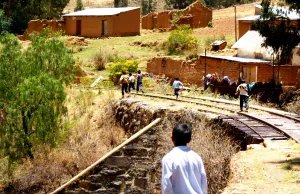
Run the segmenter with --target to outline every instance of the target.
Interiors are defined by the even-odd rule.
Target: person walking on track
[[[175,81],[173,82],[174,94],[176,96],[176,100],[178,100],[179,93],[180,87],[181,86],[183,86],[182,82],[179,81],[179,78],[175,78]]]
[[[130,81],[129,82],[129,77],[130,76],[126,75],[126,72],[122,72],[122,74],[120,78],[119,83],[121,84],[122,90],[121,88],[122,92],[122,97],[124,98],[125,93],[128,93],[128,85]]]
[[[133,73],[129,73],[129,79],[130,83],[129,84],[129,89],[128,87],[130,93],[130,91],[131,87],[134,91],[135,87],[134,88],[135,81],[135,77],[131,74]]]
[[[137,79],[137,84],[136,91],[138,94],[139,90],[141,90],[143,94],[144,92],[143,88],[142,79],[143,79],[142,74],[140,70],[138,70]]]
[[[243,106],[245,103],[246,111],[247,112],[249,108],[248,99],[249,101],[248,86],[245,81],[246,80],[241,80],[240,83],[241,84],[237,87],[235,95],[238,95],[239,93],[240,101],[240,111],[243,111]]]

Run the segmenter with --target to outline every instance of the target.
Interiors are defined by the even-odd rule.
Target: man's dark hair
[[[124,71],[121,73],[124,75],[127,73]]]
[[[175,146],[183,146],[190,142],[191,138],[191,127],[187,124],[177,124],[173,129],[172,135],[174,142]]]
[[[132,74],[133,73],[129,73],[130,77]]]
[[[174,79],[178,81],[180,79],[177,77]]]
[[[138,71],[139,75],[141,72],[139,69]]]

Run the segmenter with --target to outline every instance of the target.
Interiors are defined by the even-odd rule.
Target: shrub
[[[118,60],[119,57],[118,56],[117,52],[110,50],[103,49],[99,49],[99,51],[98,52],[94,54],[93,59],[93,65],[95,68],[95,69],[100,71],[101,70],[105,69],[105,67],[106,63],[110,62],[114,62]]]
[[[196,38],[190,35],[192,32],[192,30],[189,25],[181,25],[176,27],[178,28],[174,30],[173,30],[170,35],[168,39],[167,44],[168,53],[171,54],[181,54],[185,51],[190,50],[198,50],[198,46],[199,42]]]
[[[119,58],[117,61],[110,65],[108,65],[108,68],[110,72],[109,76],[110,80],[111,80],[116,84],[117,84],[119,80],[122,73],[123,72],[129,73],[130,72],[137,72],[138,64],[139,63],[135,60],[127,60],[123,58]]]
[[[101,70],[105,69],[105,65],[107,62],[107,57],[104,51],[100,49],[93,57],[93,61],[95,69],[100,71]]]
[[[208,27],[213,28],[213,22],[211,21],[208,22]]]

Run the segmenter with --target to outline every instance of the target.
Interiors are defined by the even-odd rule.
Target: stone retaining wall
[[[160,162],[161,158],[156,156],[156,151],[158,147],[158,137],[157,128],[153,127],[145,133],[103,161],[86,175],[59,193],[75,194],[80,193],[98,193],[105,194],[128,193],[135,194],[160,193]],[[124,128],[129,137],[147,125],[156,118],[165,117],[168,109],[160,108],[153,110],[151,107],[144,103],[133,100],[126,99],[115,105],[116,118]]]
[[[124,99],[114,105],[116,119],[124,128],[129,136],[131,136],[157,118],[163,118],[163,121],[157,126],[153,127],[137,138],[109,156],[94,168],[65,188],[57,193],[78,194],[90,193],[113,194],[121,193],[136,194],[160,194],[161,176],[161,162],[162,156],[168,152],[172,147],[171,139],[169,144],[166,139],[166,127],[164,123],[167,121],[173,123],[177,122],[184,115],[189,115],[193,119],[201,119],[201,113],[196,110],[186,109],[188,108],[174,109],[168,106],[164,107],[155,106],[132,99]]]

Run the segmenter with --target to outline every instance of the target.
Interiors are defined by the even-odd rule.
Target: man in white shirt
[[[191,138],[191,128],[186,124],[180,124],[175,126],[172,133],[172,140],[175,147],[168,153],[163,157],[162,162],[162,182],[161,180],[162,192],[164,194],[207,194],[207,180],[205,171],[203,163],[201,157],[196,153],[189,149],[186,144],[190,142]]]
[[[180,86],[183,86],[182,82],[179,81],[179,78],[175,78],[174,83],[173,81],[174,94],[176,97],[176,101],[178,98],[179,93],[178,95],[178,93],[180,89]]]
[[[246,110],[247,113],[249,106],[248,102],[249,98],[248,91],[248,86],[245,81],[246,80],[241,80],[240,83],[241,84],[237,87],[235,95],[241,94],[240,95],[240,111],[243,111],[243,104],[245,104]]]
[[[135,77],[131,74],[133,73],[129,73],[129,81],[130,79],[129,87],[128,88],[130,93],[130,89],[132,88],[134,90],[135,89],[134,85],[135,81]]]

